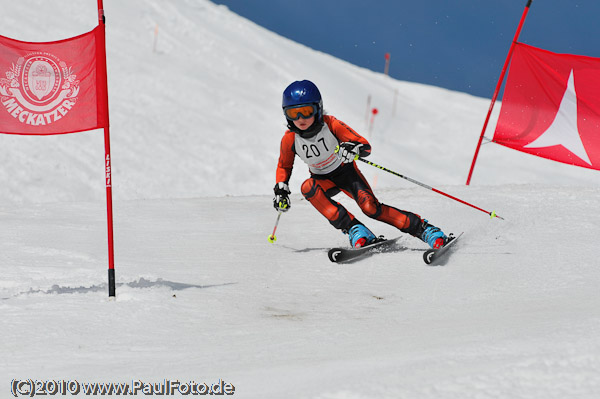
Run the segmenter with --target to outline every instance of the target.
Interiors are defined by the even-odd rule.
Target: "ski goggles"
[[[301,118],[307,119],[313,116],[317,113],[317,107],[312,104],[303,104],[305,105],[292,106],[284,109],[284,114],[288,120],[297,120]]]

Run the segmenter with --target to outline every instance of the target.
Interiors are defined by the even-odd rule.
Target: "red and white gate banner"
[[[104,68],[104,26],[103,23],[90,32],[76,37],[55,42],[35,43],[19,41],[0,36],[0,133],[36,135],[61,134],[83,131],[105,127],[109,125],[105,72],[98,68]]]
[[[600,170],[600,58],[554,53],[517,42],[512,58],[497,126],[494,135],[493,142],[524,152],[557,161],[587,168]]]

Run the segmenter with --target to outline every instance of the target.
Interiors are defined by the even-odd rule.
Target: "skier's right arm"
[[[288,131],[283,137],[281,141],[280,151],[280,155],[276,172],[276,183],[274,189],[275,198],[274,199],[274,206],[277,211],[287,211],[291,205],[289,197],[290,192],[288,183],[291,176],[295,157],[295,152],[294,148],[295,136],[293,132]]]

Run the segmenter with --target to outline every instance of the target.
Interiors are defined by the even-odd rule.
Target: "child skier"
[[[367,140],[345,124],[332,116],[323,114],[322,97],[316,85],[309,80],[292,82],[283,92],[282,108],[287,121],[288,129],[281,140],[280,155],[276,172],[274,207],[279,211],[288,211],[291,205],[289,183],[296,154],[308,165],[311,176],[301,186],[302,194],[321,214],[327,218],[332,226],[349,235],[351,247],[360,247],[374,242],[377,238],[371,231],[332,197],[342,191],[356,201],[363,213],[369,217],[394,226],[402,231],[418,238],[435,248],[443,246],[449,240],[438,227],[433,226],[416,214],[380,203],[354,161],[359,157],[366,157],[371,153],[371,147]]]

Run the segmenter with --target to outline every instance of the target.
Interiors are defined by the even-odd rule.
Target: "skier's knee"
[[[380,216],[382,211],[381,205],[374,196],[365,191],[359,193],[358,203],[361,209],[364,214],[371,218],[376,218]]]
[[[310,178],[306,180],[305,180],[301,186],[301,192],[304,197],[308,200],[313,197],[316,193],[318,186],[316,183],[315,179],[311,178]]]
[[[368,202],[361,206],[361,208],[364,214],[371,218],[377,218],[381,213],[381,208],[379,204],[380,203],[368,201],[370,202]]]

